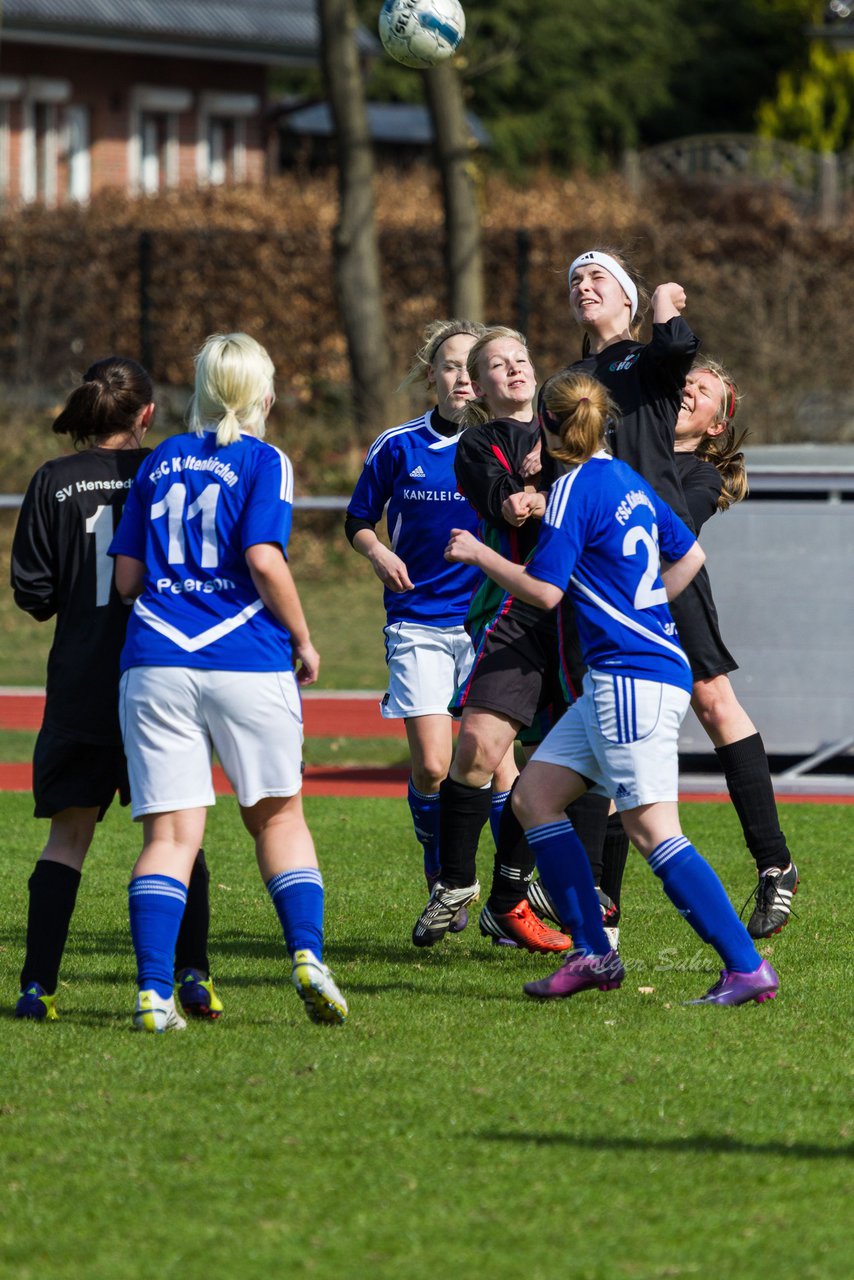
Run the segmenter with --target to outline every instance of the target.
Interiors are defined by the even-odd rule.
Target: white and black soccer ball
[[[448,59],[455,53],[465,34],[465,15],[459,0],[385,0],[379,16],[379,33],[384,48],[395,60],[408,67],[423,69],[431,67]]]

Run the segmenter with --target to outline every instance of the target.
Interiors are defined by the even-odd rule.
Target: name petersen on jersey
[[[158,593],[168,592],[174,595],[191,593],[212,594],[236,589],[236,583],[229,578],[216,578],[203,580],[187,578],[182,580],[174,580],[167,578],[160,578],[156,580],[156,589]]]

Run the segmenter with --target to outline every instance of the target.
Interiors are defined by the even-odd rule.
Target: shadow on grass
[[[694,1151],[705,1153],[794,1157],[798,1159],[849,1159],[854,1153],[854,1143],[838,1147],[796,1142],[789,1144],[781,1141],[753,1142],[719,1134],[699,1133],[683,1138],[657,1139],[607,1137],[601,1134],[589,1135],[546,1133],[534,1131],[511,1134],[488,1131],[471,1131],[465,1136],[496,1144],[533,1144],[537,1146],[574,1147],[613,1151],[620,1154],[630,1151],[654,1151],[675,1153]]]

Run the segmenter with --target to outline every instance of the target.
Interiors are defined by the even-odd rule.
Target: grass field
[[[43,830],[32,821],[29,796],[0,795],[4,856],[0,863],[3,1074],[0,1269],[9,1280],[265,1280],[272,1276],[429,1280],[436,1276],[542,1280],[559,1273],[582,1280],[644,1280],[656,1277],[837,1277],[850,1273],[851,1058],[850,807],[786,806],[783,821],[803,872],[799,919],[764,948],[780,971],[783,990],[774,1002],[731,1010],[683,1006],[713,981],[714,956],[699,946],[636,856],[629,864],[622,949],[630,974],[622,990],[540,1007],[522,997],[521,984],[554,962],[489,947],[474,928],[427,953],[413,951],[408,935],[423,899],[405,801],[307,801],[327,883],[327,957],[352,1006],[349,1025],[330,1030],[310,1025],[291,989],[274,919],[229,798],[212,812],[206,842],[212,879],[214,969],[227,1012],[220,1022],[157,1038],[132,1033],[133,965],[126,921],[125,887],[139,838],[122,813],[108,815],[84,879],[60,986],[60,1022],[49,1025],[16,1024],[11,1015],[21,957],[27,879]],[[753,879],[728,806],[685,805],[684,826],[715,863],[739,906]]]

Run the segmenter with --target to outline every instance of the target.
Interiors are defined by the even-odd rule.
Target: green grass
[[[0,763],[15,763],[28,762],[32,759],[33,749],[37,733],[24,730],[0,730]]]
[[[6,905],[0,955],[4,1000],[0,1267],[11,1280],[251,1280],[282,1276],[343,1280],[432,1280],[435,1276],[544,1280],[560,1273],[582,1280],[670,1277],[831,1277],[850,1271],[845,1178],[851,1153],[850,948],[851,881],[847,868],[851,810],[842,806],[786,806],[783,819],[805,879],[796,923],[765,947],[784,984],[776,1002],[733,1010],[684,1007],[713,980],[714,956],[696,943],[637,856],[629,864],[623,949],[630,975],[622,990],[540,1007],[522,997],[521,982],[546,972],[554,962],[489,947],[473,928],[427,953],[412,950],[408,934],[424,898],[405,801],[307,800],[327,885],[327,957],[352,1007],[349,1025],[330,1030],[310,1025],[288,984],[277,927],[230,800],[219,801],[205,838],[212,875],[214,968],[226,1010],[222,1022],[155,1039],[132,1033],[133,963],[126,922],[125,885],[140,838],[123,813],[110,813],[89,860],[65,962],[56,1025],[16,1024],[9,1014],[20,966],[27,877],[45,828],[30,819],[30,798],[0,796],[4,836],[0,883]],[[711,857],[739,905],[753,878],[729,807],[686,804],[684,828]]]

